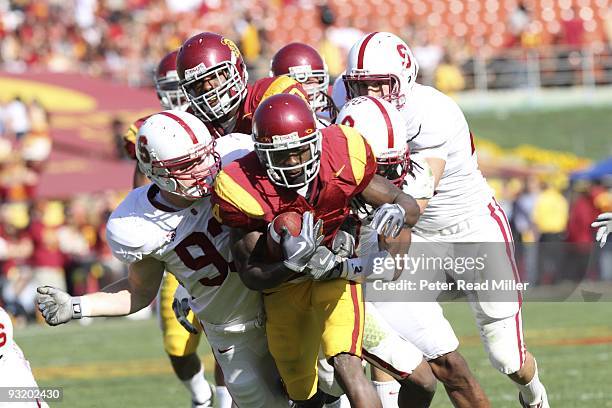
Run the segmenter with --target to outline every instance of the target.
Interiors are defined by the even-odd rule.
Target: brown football
[[[302,216],[296,212],[291,211],[289,212],[281,213],[274,218],[271,223],[271,228],[268,229],[268,234],[266,238],[267,248],[267,255],[270,256],[270,260],[278,261],[282,259],[282,252],[280,246],[281,232],[283,227],[287,228],[289,233],[294,236],[298,236],[301,232],[302,220]]]

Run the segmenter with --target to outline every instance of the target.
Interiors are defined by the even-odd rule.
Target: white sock
[[[382,403],[383,408],[398,408],[398,396],[400,388],[400,384],[396,381],[382,382],[376,381],[372,381],[375,389]]]
[[[192,401],[201,404],[211,399],[212,395],[211,388],[204,376],[203,368],[201,368],[199,372],[192,377],[191,379],[182,381],[182,382],[190,393],[191,395]]]
[[[544,386],[540,381],[538,375],[537,364],[534,359],[535,367],[535,371],[534,375],[532,379],[529,383],[525,385],[517,384],[519,391],[522,396],[524,402],[530,405],[536,404],[541,401],[544,390]]]
[[[232,399],[226,386],[216,386],[215,397],[215,398],[218,408],[231,408],[232,406]]]
[[[351,408],[351,406],[347,396],[343,394],[342,396],[341,396],[335,401],[331,403],[327,403],[323,406],[326,408]]]

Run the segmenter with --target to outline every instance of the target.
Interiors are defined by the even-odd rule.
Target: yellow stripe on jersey
[[[366,141],[356,129],[343,125],[339,125],[347,140],[348,150],[350,162],[354,178],[358,186],[360,184],[364,176],[367,163],[367,158]]]
[[[249,217],[256,218],[261,218],[264,214],[264,210],[258,201],[247,191],[226,173],[222,170],[217,176],[214,183],[214,187],[215,191],[220,198],[237,208]]]
[[[262,97],[261,102],[271,96],[284,93],[289,87],[294,86],[299,84],[296,80],[290,77],[285,75],[281,75],[276,78],[268,87]],[[287,93],[292,94],[299,96],[303,99],[305,97],[299,89],[292,89]],[[306,98],[304,102],[309,102]]]

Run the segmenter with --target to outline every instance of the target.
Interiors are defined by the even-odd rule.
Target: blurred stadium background
[[[267,75],[271,54],[289,41],[302,41],[317,47],[326,59],[332,78],[340,74],[349,48],[365,31],[392,31],[408,42],[421,66],[420,80],[454,96],[467,114],[482,168],[509,216],[519,248],[538,242],[573,243],[574,252],[566,260],[553,253],[523,251],[520,260],[522,277],[535,285],[573,285],[580,280],[600,289],[612,284],[612,244],[595,251],[590,223],[599,212],[612,210],[612,0],[232,0],[0,0],[0,304],[16,317],[17,337],[42,385],[65,385],[66,406],[167,406],[186,399],[163,354],[155,319],[133,322],[121,319],[100,321],[85,329],[76,324],[54,329],[37,326],[33,303],[34,289],[42,276],[53,276],[75,295],[91,292],[124,275],[126,269],[111,257],[104,240],[105,219],[130,188],[133,165],[122,153],[120,138],[132,121],[159,108],[152,85],[152,71],[160,58],[194,33],[208,30],[222,33],[236,41],[248,62],[251,80]],[[527,344],[540,356],[541,376],[548,386],[551,402],[557,407],[612,406],[612,394],[606,380],[612,355],[611,303],[593,303],[527,303],[524,311]],[[463,350],[496,407],[513,406],[514,390],[490,369],[465,306],[452,304],[445,308],[461,337]],[[449,405],[440,389],[435,406]],[[206,368],[212,369],[212,357],[207,355]]]

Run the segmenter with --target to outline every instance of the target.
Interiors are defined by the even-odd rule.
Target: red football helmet
[[[277,185],[289,188],[299,188],[308,184],[318,173],[320,164],[322,137],[321,133],[317,128],[317,123],[313,112],[310,107],[301,97],[290,94],[277,94],[266,99],[259,105],[255,112],[253,122],[253,129],[254,147],[262,164],[266,167],[269,178]]]
[[[178,52],[177,59],[177,68],[181,86],[190,103],[203,120],[209,122],[216,121],[236,111],[246,96],[248,75],[242,56],[236,45],[229,39],[215,33],[203,32],[192,37],[183,44]]]
[[[176,66],[176,59],[178,51],[172,51],[162,58],[155,72],[154,79],[155,86],[161,106],[166,110],[171,109],[186,110],[189,104],[184,94],[179,85],[179,78]]]
[[[289,44],[278,50],[271,60],[270,76],[287,75],[300,82],[308,93],[311,107],[316,110],[328,107],[329,102],[326,96],[329,83],[329,76],[326,63],[316,49],[304,43],[295,42]]]

